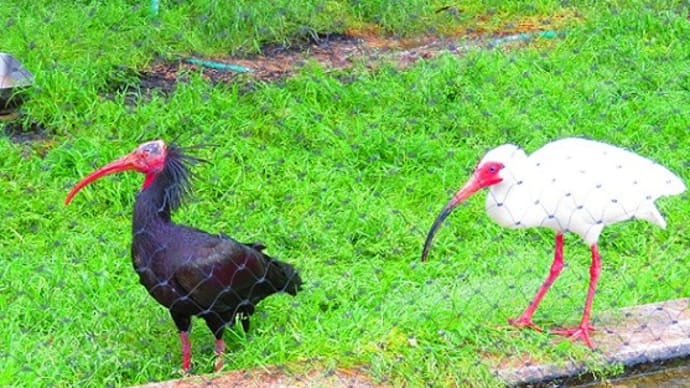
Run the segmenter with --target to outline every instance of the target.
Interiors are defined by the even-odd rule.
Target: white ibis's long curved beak
[[[481,183],[476,174],[453,196],[453,197],[447,204],[435,220],[431,228],[428,233],[424,246],[421,258],[422,261],[426,261],[431,245],[433,239],[436,233],[445,219],[450,215],[454,208],[464,201],[477,191],[486,186]]]
[[[136,170],[137,168],[134,162],[136,157],[132,154],[129,154],[106,165],[93,172],[76,184],[69,192],[65,200],[65,205],[69,205],[74,196],[83,188],[94,181],[102,177],[116,173],[131,170]]]

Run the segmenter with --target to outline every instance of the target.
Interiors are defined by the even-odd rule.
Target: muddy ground
[[[201,58],[193,57],[170,59],[159,58],[148,70],[138,73],[142,83],[136,91],[146,94],[149,90],[156,89],[165,93],[172,92],[184,73],[201,71],[204,77],[213,83],[227,83],[242,80],[251,89],[252,81],[274,82],[289,77],[311,62],[317,62],[330,71],[346,70],[358,65],[374,70],[384,64],[391,64],[400,68],[405,68],[422,59],[429,59],[442,54],[461,55],[472,49],[511,49],[528,44],[536,40],[553,38],[559,35],[551,29],[553,25],[551,21],[545,20],[541,23],[522,23],[507,29],[487,34],[468,29],[463,35],[443,37],[428,35],[412,38],[385,37],[364,33],[314,35],[307,41],[289,46],[275,45],[267,45],[259,55],[250,56]],[[220,66],[228,65],[246,69],[246,71],[220,70],[211,67],[215,65]],[[207,61],[207,66],[197,64],[201,61]],[[347,82],[348,76],[342,76],[343,81]]]

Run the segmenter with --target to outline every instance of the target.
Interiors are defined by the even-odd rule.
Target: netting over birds
[[[555,255],[549,274],[532,301],[519,317],[509,321],[515,326],[539,329],[532,321],[532,316],[544,296],[563,268],[563,233],[570,232],[578,234],[591,249],[590,283],[581,322],[576,328],[553,331],[573,339],[582,339],[589,347],[593,347],[589,332],[595,329],[590,324],[591,307],[601,266],[598,244],[599,236],[606,225],[630,219],[642,219],[663,227],[667,224],[653,202],[661,196],[681,194],[686,188],[681,179],[659,164],[623,149],[599,142],[578,138],[566,138],[549,143],[529,156],[516,145],[502,145],[488,152],[479,163],[471,178],[446,205],[431,227],[423,249],[422,260],[426,259],[434,236],[440,226],[455,207],[480,189],[487,187],[486,210],[489,216],[500,225],[511,228],[546,227],[556,231]]]
[[[133,235],[131,251],[134,268],[139,275],[141,283],[156,300],[168,309],[180,333],[183,357],[182,368],[187,372],[191,366],[191,346],[188,335],[192,316],[202,317],[216,338],[217,370],[222,367],[225,348],[223,337],[224,327],[239,318],[244,330],[249,330],[249,317],[253,314],[257,303],[274,293],[285,292],[294,295],[301,289],[302,280],[292,265],[277,260],[264,253],[264,246],[257,243],[243,244],[224,235],[210,234],[195,228],[173,223],[171,216],[189,190],[189,164],[198,160],[183,153],[179,147],[158,140],[142,144],[131,153],[93,172],[74,186],[65,201],[68,205],[79,190],[101,177],[121,171],[132,170],[145,174],[144,186],[137,196],[133,216]]]

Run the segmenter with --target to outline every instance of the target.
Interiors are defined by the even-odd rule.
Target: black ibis
[[[182,345],[182,368],[186,373],[191,367],[191,344],[188,336],[192,315],[202,318],[215,336],[217,358],[215,370],[222,368],[225,345],[223,339],[224,326],[239,319],[245,331],[249,329],[249,316],[254,312],[256,304],[268,296],[282,291],[294,296],[301,288],[302,280],[292,265],[274,259],[263,252],[264,246],[260,244],[243,244],[222,234],[210,234],[198,229],[173,223],[170,213],[178,208],[189,189],[189,164],[199,160],[184,153],[181,147],[158,140],[141,144],[131,153],[106,165],[90,174],[75,185],[66,197],[65,203],[69,204],[79,190],[101,177],[122,171],[133,170],[145,174],[143,187],[137,195],[133,214],[131,256],[141,283],[156,300],[168,309],[179,332]]]
[[[541,329],[533,323],[532,317],[540,302],[563,268],[563,234],[568,231],[579,235],[591,249],[590,281],[581,322],[577,327],[552,331],[574,340],[581,339],[589,347],[594,348],[589,333],[594,329],[590,323],[591,308],[601,268],[598,240],[604,226],[629,219],[643,219],[664,228],[667,224],[653,202],[661,196],[681,194],[685,189],[684,183],[666,168],[652,161],[618,147],[582,138],[566,138],[547,144],[529,156],[518,146],[507,144],[489,151],[479,163],[469,181],[453,196],[436,219],[427,236],[422,254],[423,261],[427,258],[433,237],[442,223],[456,207],[480,189],[487,187],[486,211],[493,220],[502,226],[510,228],[545,227],[556,231],[554,259],[547,277],[534,298],[519,317],[508,321],[514,326]]]

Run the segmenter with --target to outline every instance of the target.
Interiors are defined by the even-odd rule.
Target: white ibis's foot
[[[589,325],[580,325],[580,326],[573,328],[554,329],[550,331],[555,334],[567,337],[569,340],[573,341],[582,340],[589,348],[594,349],[594,346],[591,340],[590,332],[596,330],[593,326]]]
[[[528,328],[541,332],[543,331],[540,327],[533,323],[531,317],[529,317],[521,315],[520,317],[508,320],[509,324],[515,327],[520,328]]]
[[[219,339],[220,340],[216,340],[215,348],[216,347],[215,351],[216,355],[216,361],[214,369],[215,372],[222,370],[224,364],[224,360],[225,344],[223,340]]]

